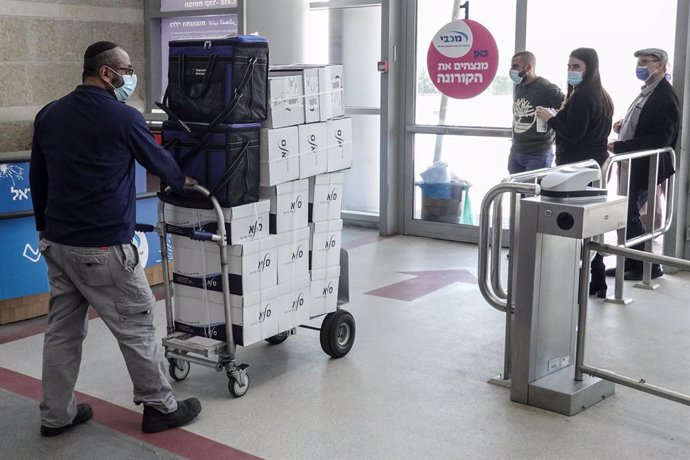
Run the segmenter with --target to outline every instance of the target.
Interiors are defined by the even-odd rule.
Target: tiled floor
[[[350,253],[350,303],[346,307],[356,318],[357,336],[353,350],[342,359],[332,360],[321,350],[318,332],[303,329],[280,345],[259,344],[238,350],[238,360],[250,364],[251,387],[245,396],[236,400],[228,394],[226,375],[193,364],[189,378],[173,384],[177,397],[197,396],[204,406],[199,419],[184,429],[150,436],[139,433],[141,409],[131,403],[131,385],[115,342],[99,319],[92,319],[77,387],[81,399],[95,406],[95,420],[51,440],[38,435],[42,336],[40,319],[0,328],[0,458],[240,458],[244,457],[357,459],[382,458],[686,458],[690,449],[690,408],[619,386],[615,395],[575,416],[567,417],[511,402],[508,389],[486,383],[502,370],[504,316],[486,304],[476,285],[477,246],[413,237],[379,238],[374,230],[346,228],[343,240]],[[624,307],[590,299],[587,363],[690,394],[690,308],[687,299],[690,275],[682,272],[660,278],[658,291],[638,290],[626,281],[626,292],[636,300]],[[160,335],[164,334],[164,311],[159,301],[157,315]],[[369,293],[387,295],[406,291],[405,301]],[[381,288],[421,277],[392,288]]]

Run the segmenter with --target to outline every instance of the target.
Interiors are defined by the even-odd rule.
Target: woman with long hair
[[[570,53],[568,64],[568,88],[566,98],[560,110],[555,115],[547,108],[537,107],[536,112],[537,117],[546,122],[556,132],[556,165],[560,165],[593,159],[601,166],[609,155],[607,148],[608,137],[611,131],[614,108],[612,100],[602,85],[599,70],[599,59],[596,51],[591,48],[577,48]],[[606,295],[605,268],[602,255],[597,253],[591,264],[591,279],[589,291],[590,295],[594,294],[603,299]]]

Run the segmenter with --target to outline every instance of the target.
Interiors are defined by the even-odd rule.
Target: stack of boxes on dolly
[[[268,69],[268,42],[258,36],[239,36],[234,38],[170,42],[169,85],[162,106],[170,116],[163,126],[163,143],[175,156],[183,171],[211,190],[223,209],[228,245],[230,305],[235,343],[246,346],[289,330],[336,309],[339,274],[343,172],[336,172],[351,166],[351,120],[343,117],[342,66],[284,66]],[[216,232],[217,216],[205,197],[192,193],[166,197],[166,227],[172,235],[175,330],[224,341],[226,336],[218,244],[190,239],[194,230]]]

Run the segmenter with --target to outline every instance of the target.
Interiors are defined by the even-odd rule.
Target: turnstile
[[[575,380],[575,364],[579,302],[581,276],[587,277],[584,286],[588,286],[589,266],[582,267],[583,241],[591,237],[624,227],[626,222],[627,198],[618,196],[581,196],[586,194],[564,193],[561,198],[539,196],[520,200],[518,245],[510,250],[516,256],[513,286],[515,308],[511,340],[511,400],[572,416],[615,392],[614,384],[594,377],[583,375],[581,381]],[[584,288],[581,293],[588,295]]]

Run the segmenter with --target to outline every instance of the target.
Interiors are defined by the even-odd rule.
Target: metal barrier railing
[[[575,361],[576,365],[575,380],[581,381],[583,373],[590,375],[667,399],[686,405],[690,405],[690,395],[683,394],[675,391],[647,383],[644,379],[634,379],[600,368],[584,364],[585,337],[586,333],[588,301],[587,297],[588,275],[583,269],[580,284],[580,297],[578,317],[577,344]],[[665,256],[655,255],[646,252],[623,247],[585,240],[585,247],[594,250],[642,260],[646,262],[658,262],[686,270],[690,270],[690,261]],[[584,250],[582,265],[589,264],[590,251]]]
[[[649,158],[649,169],[647,193],[647,214],[644,222],[647,229],[645,234],[626,240],[627,227],[617,231],[617,242],[619,247],[631,247],[641,243],[645,244],[645,251],[651,253],[653,240],[671,228],[675,200],[674,193],[675,175],[671,176],[666,183],[666,204],[664,225],[657,229],[656,224],[655,211],[657,202],[656,196],[659,156],[668,152],[674,171],[676,164],[675,151],[669,147],[661,149],[640,151],[610,156],[602,166],[603,177],[608,178],[614,165],[619,165],[619,174],[618,195],[629,196],[630,172],[631,160]],[[616,262],[616,270],[614,296],[606,300],[610,302],[627,304],[633,300],[623,297],[624,257],[618,256]],[[650,261],[643,261],[643,271],[642,284],[636,286],[652,290],[658,286],[651,285],[651,262],[659,262],[655,260]]]
[[[500,183],[488,191],[481,203],[478,251],[478,283],[480,291],[487,302],[496,309],[506,313],[504,355],[504,367],[501,380],[510,380],[510,338],[513,307],[513,273],[518,254],[517,239],[520,231],[516,217],[519,213],[519,201],[522,194],[538,195],[540,191],[538,181],[548,173],[558,170],[587,167],[599,170],[599,166],[593,159],[581,162],[509,175]],[[505,193],[510,193],[511,210],[508,225],[511,240],[509,246],[511,251],[508,266],[507,292],[501,287],[501,266],[502,262],[501,251],[502,244],[501,239],[503,221],[502,212],[502,200]],[[600,172],[599,179],[594,185],[599,187],[603,180]],[[491,286],[487,285],[490,272]],[[488,261],[491,256],[491,265]]]

